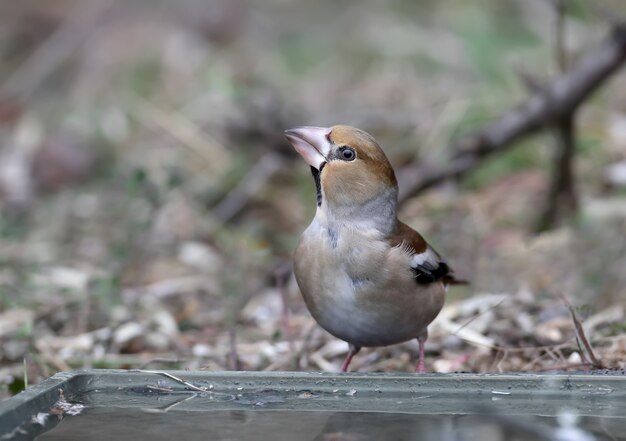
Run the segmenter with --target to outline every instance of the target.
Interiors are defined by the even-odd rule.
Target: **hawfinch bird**
[[[349,351],[341,370],[347,371],[351,359],[361,348],[391,345],[417,338],[419,345],[419,359],[416,372],[424,372],[424,344],[427,338],[427,327],[442,309],[447,284],[454,281],[450,268],[421,235],[397,219],[398,187],[394,172],[385,154],[372,136],[354,127],[339,125],[331,127],[299,127],[285,131],[286,138],[310,166],[317,190],[317,209],[314,219],[302,235],[296,250],[294,266],[295,276],[309,311],[323,329],[349,343]]]

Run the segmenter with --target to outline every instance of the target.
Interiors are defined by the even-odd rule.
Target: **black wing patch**
[[[436,282],[444,278],[450,274],[450,268],[445,262],[441,261],[436,264],[426,259],[424,262],[413,267],[411,269],[415,275],[415,279],[418,284],[428,284]]]

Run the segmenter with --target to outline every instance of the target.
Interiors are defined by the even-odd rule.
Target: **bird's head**
[[[377,209],[383,206],[385,211],[393,211],[387,214],[395,219],[395,209],[397,202],[397,182],[393,169],[386,156],[374,138],[364,131],[350,126],[338,125],[331,127],[299,127],[284,131],[287,139],[310,166],[318,188],[318,207],[327,204],[328,208],[337,214],[355,215],[359,208],[366,210]]]

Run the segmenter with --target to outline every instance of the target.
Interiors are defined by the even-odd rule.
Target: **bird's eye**
[[[349,161],[353,161],[356,157],[356,153],[353,148],[347,147],[342,147],[339,152],[339,156],[342,160]]]

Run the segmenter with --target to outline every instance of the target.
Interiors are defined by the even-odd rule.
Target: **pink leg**
[[[349,344],[349,352],[342,366],[341,371],[343,372],[347,372],[348,367],[353,357],[362,349],[351,344]]]
[[[415,372],[418,373],[425,373],[426,371],[424,362],[425,354],[425,343],[427,339],[428,334],[426,333],[418,337],[419,349],[419,357],[417,366]]]

